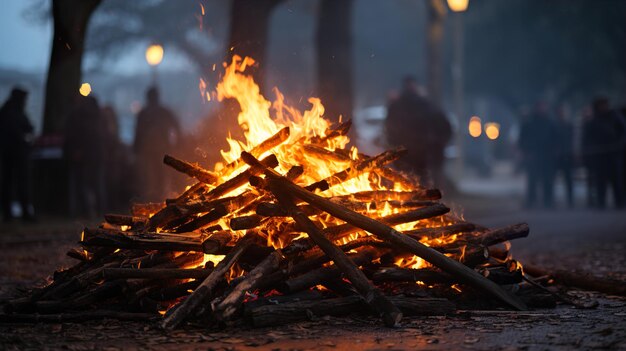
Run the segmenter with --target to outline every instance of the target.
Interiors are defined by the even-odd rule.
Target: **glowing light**
[[[467,10],[469,4],[469,0],[447,0],[448,5],[451,11],[456,12],[462,12]]]
[[[79,93],[83,96],[88,96],[91,92],[92,91],[91,87],[89,83],[84,83],[80,86],[79,91]]]
[[[494,140],[498,138],[500,133],[499,131],[500,129],[500,124],[496,123],[485,123],[485,133],[487,137],[491,140]]]
[[[159,65],[162,61],[164,53],[163,47],[162,46],[157,44],[153,44],[148,47],[145,54],[146,59],[147,63],[151,66],[155,66]]]
[[[470,135],[475,138],[479,137],[482,133],[482,125],[481,120],[478,116],[474,116],[472,117],[471,117],[469,122],[468,129]]]

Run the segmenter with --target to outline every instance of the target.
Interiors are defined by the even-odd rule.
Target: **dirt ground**
[[[121,322],[109,320],[76,324],[0,324],[0,350],[50,350],[54,349],[83,350],[342,350],[454,350],[459,349],[482,350],[555,350],[626,349],[626,298],[572,290],[569,296],[583,302],[598,301],[597,307],[590,309],[577,309],[567,305],[560,305],[555,309],[537,310],[526,312],[492,311],[458,311],[454,316],[405,318],[401,327],[392,329],[382,327],[380,322],[367,317],[320,317],[311,321],[275,328],[252,329],[245,327],[211,330],[193,324],[173,332],[165,332],[157,328],[155,323]],[[514,256],[523,262],[539,264],[548,267],[560,267],[590,271],[596,274],[626,280],[626,212],[585,210],[521,211],[517,202],[507,198],[474,198],[455,199],[458,209],[470,221],[495,227],[524,221],[530,223],[531,233],[528,238],[512,242]],[[78,240],[80,231],[88,222],[60,220],[43,220],[37,224],[28,226],[16,225],[0,227],[0,299],[6,299],[33,285],[42,285],[55,268],[73,264],[64,254]]]

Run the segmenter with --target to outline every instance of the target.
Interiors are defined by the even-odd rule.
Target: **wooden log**
[[[69,313],[53,314],[0,314],[0,323],[74,323],[94,320],[111,319],[126,321],[148,321],[158,318],[158,315],[150,313],[146,313],[126,312],[110,310],[91,310],[93,311],[73,312]]]
[[[528,264],[524,264],[524,272],[534,277],[547,276],[552,277],[553,280],[559,284],[563,285],[591,291],[596,291],[611,295],[626,296],[626,282],[615,279],[598,277],[588,272],[576,272],[559,269],[547,269],[536,265]]]
[[[309,185],[304,188],[311,191],[318,190],[325,190],[328,188],[342,183],[366,172],[371,169],[392,162],[407,153],[407,149],[401,148],[392,150],[386,151],[378,155],[358,162],[354,165],[340,172],[338,172],[324,179]]]
[[[120,225],[118,226],[125,225],[134,228],[139,227],[143,227],[148,219],[145,217],[141,217],[129,215],[113,214],[105,214],[104,217],[106,222],[115,225]]]
[[[474,224],[470,223],[458,223],[454,224],[445,226],[428,228],[423,228],[406,231],[402,232],[418,240],[425,238],[431,239],[444,236],[448,236],[454,234],[471,232],[476,228]]]
[[[246,292],[254,290],[265,276],[271,272],[277,269],[283,257],[279,251],[274,251],[268,256],[251,271],[244,278],[214,309],[214,316],[217,320],[224,321],[231,320],[239,308],[244,299]]]
[[[181,160],[169,155],[164,155],[163,162],[167,165],[182,173],[187,174],[188,176],[196,178],[200,182],[211,185],[217,182],[218,178],[215,174],[197,165]]]
[[[159,301],[167,301],[176,299],[185,296],[187,296],[195,290],[202,282],[202,280],[196,280],[169,286],[163,287],[154,291],[150,291],[147,296],[154,300]]]
[[[527,223],[521,223],[493,230],[492,230],[478,236],[472,237],[467,238],[468,241],[474,242],[478,242],[485,246],[490,246],[507,241],[519,238],[527,237],[529,233],[529,228]]]
[[[251,155],[245,152],[241,155],[247,163],[261,169],[265,169],[266,176],[274,181],[278,187],[298,198],[313,205],[346,222],[354,225],[373,234],[382,240],[387,241],[424,259],[444,271],[452,275],[458,280],[494,297],[517,310],[526,310],[526,306],[516,297],[461,263],[455,261],[384,224],[353,211],[346,209],[291,182],[273,170],[265,167]]]
[[[520,283],[523,279],[523,273],[521,269],[510,270],[506,267],[489,267],[481,269],[481,272],[485,277],[498,284],[503,285],[515,284]]]
[[[431,206],[425,207],[410,211],[377,218],[381,222],[391,226],[401,224],[407,223],[439,216],[449,212],[449,208],[441,204],[436,204]],[[362,229],[350,223],[345,223],[345,224],[329,227],[324,230],[324,234],[332,241],[339,240],[346,236],[361,230]]]
[[[254,241],[258,235],[253,232],[248,232],[235,246],[216,266],[208,277],[182,302],[174,308],[173,312],[169,313],[161,323],[161,327],[165,329],[174,329],[183,322],[212,294],[213,290],[229,271],[231,267]]]
[[[337,162],[350,162],[353,160],[347,155],[346,155],[326,149],[323,147],[317,146],[313,144],[303,144],[302,148],[304,152],[316,158],[326,160],[331,160]]]
[[[167,205],[163,202],[157,203],[133,203],[131,207],[131,213],[133,216],[144,217],[148,217],[153,214],[157,212]]]
[[[410,177],[401,172],[397,171],[394,169],[387,167],[379,167],[374,171],[384,178],[394,183],[400,184],[405,187],[410,188],[419,188],[418,182]]]
[[[413,282],[420,281],[426,284],[450,284],[454,283],[453,277],[446,273],[436,270],[426,268],[420,269],[415,269],[395,267],[389,268],[382,268],[374,272],[371,279],[376,282]]]
[[[178,227],[175,231],[181,233],[186,232],[190,232],[203,227],[207,226],[220,219],[229,213],[227,209],[224,205],[221,204],[216,206],[214,209],[206,214],[196,218]]]
[[[231,230],[242,230],[254,228],[261,224],[262,216],[255,214],[256,215],[251,215],[239,217],[232,218],[229,223]]]
[[[294,220],[309,236],[312,241],[330,258],[331,258],[337,267],[354,286],[358,292],[372,309],[382,318],[385,324],[390,327],[396,326],[400,322],[402,315],[400,311],[375,287],[369,282],[363,272],[347,257],[345,253],[332,243],[316,225],[301,211],[294,205],[292,197],[285,192],[277,184],[270,185],[270,189],[274,194],[280,203],[289,213]]]
[[[337,196],[330,198],[333,200],[337,200],[345,198],[358,201],[369,202],[380,202],[392,200],[401,201],[413,201],[436,200],[441,199],[441,192],[437,189],[418,189],[420,190],[406,191],[380,190],[370,191],[363,191],[354,193],[347,195]]]
[[[166,268],[148,268],[142,269],[120,268],[107,268],[103,270],[103,277],[106,279],[116,279],[120,278],[129,279],[133,278],[136,279],[204,279],[209,275],[212,270],[210,269],[188,269]]]
[[[314,269],[306,273],[284,281],[275,288],[285,294],[289,294],[310,288],[329,280],[341,277],[342,272],[336,265]],[[376,251],[364,249],[358,253],[348,255],[348,258],[357,266],[366,265],[376,258]]]
[[[253,168],[249,168],[241,173],[219,185],[204,195],[207,200],[212,200],[220,197],[248,183],[249,178],[254,175],[260,174],[263,171],[258,169]],[[260,161],[264,166],[272,168],[278,166],[278,161],[275,155],[272,154]]]
[[[309,143],[314,144],[325,144],[327,141],[337,137],[344,136],[348,133],[351,128],[352,124],[351,119],[333,126],[325,131],[325,137],[319,137],[317,136],[310,138]]]
[[[368,306],[359,295],[329,299],[295,302],[283,304],[262,306],[250,310],[248,317],[255,327],[261,327],[276,326],[301,321],[308,320],[314,317],[322,317],[326,315],[337,316],[341,316],[353,313],[362,313]],[[407,315],[446,315],[454,313],[456,307],[451,302],[445,299],[402,297],[388,297],[396,305]]]
[[[290,135],[290,131],[289,127],[284,127],[275,134],[250,150],[249,152],[256,157],[260,156],[264,153],[283,143],[284,141],[288,139]],[[229,174],[231,173],[245,163],[241,158],[240,158],[226,165],[220,172],[222,174]]]
[[[94,246],[103,247],[111,247],[127,249],[154,250],[169,251],[204,252],[203,241],[200,236],[168,235],[165,233],[139,233],[100,229],[100,228],[95,229],[85,228],[85,237],[81,244],[86,247]]]

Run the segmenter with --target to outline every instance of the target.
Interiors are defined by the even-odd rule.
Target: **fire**
[[[346,148],[350,140],[346,135],[327,137],[332,125],[324,116],[325,110],[320,99],[313,97],[309,98],[310,108],[304,112],[287,104],[285,96],[276,87],[273,91],[275,99],[271,102],[262,95],[258,86],[251,75],[246,74],[247,69],[257,64],[252,58],[234,56],[231,63],[224,65],[225,71],[213,94],[219,102],[228,99],[235,99],[241,107],[237,119],[245,137],[242,141],[231,137],[226,138],[230,149],[221,151],[224,162],[214,165],[214,171],[219,177],[218,184],[226,181],[247,169],[245,165],[233,168],[225,168],[223,164],[229,164],[239,159],[242,151],[249,151],[284,128],[289,127],[289,136],[287,140],[269,151],[256,156],[261,159],[273,153],[279,161],[278,171],[284,174],[293,166],[303,166],[304,172],[297,181],[301,184],[311,184],[329,177],[350,167],[363,158],[356,147]],[[368,171],[354,170],[349,179],[331,187],[322,194],[327,197],[346,196],[359,192],[381,190],[408,191],[417,188],[418,184],[405,184],[396,182],[391,188],[387,188],[381,181],[380,177]],[[305,233],[282,233],[278,228],[292,220],[283,218],[280,223],[269,223],[264,226],[268,230],[261,234],[267,237],[267,245],[281,248],[296,239],[307,237]],[[364,212],[373,217],[382,217],[402,212],[402,207],[393,206],[388,202],[376,203],[372,202]],[[396,230],[401,231],[436,226],[442,224],[435,220],[421,220],[394,226]],[[416,268],[424,267],[428,264],[419,257],[415,256],[396,261],[397,266]],[[320,215],[316,218],[324,228],[343,224],[332,216]],[[456,235],[432,239],[425,238],[421,241],[426,244],[450,242],[456,240]],[[199,88],[202,98],[211,101],[208,85],[204,80],[199,79]],[[337,244],[344,244],[350,241],[371,234],[361,231],[340,240]],[[224,256],[205,255],[202,265],[211,262],[216,265]],[[254,189],[248,185],[232,191],[224,196],[235,196]],[[323,150],[316,150],[309,146],[314,138],[323,141]],[[217,222],[223,227],[228,227],[228,215]],[[252,210],[248,213],[237,213],[237,217],[254,214]],[[230,278],[243,273],[231,271]],[[244,235],[242,231],[236,235]]]

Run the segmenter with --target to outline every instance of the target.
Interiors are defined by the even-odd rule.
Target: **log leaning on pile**
[[[371,233],[381,239],[398,246],[420,257],[453,276],[460,281],[494,297],[512,307],[519,310],[527,310],[523,302],[510,293],[504,290],[494,283],[488,280],[471,269],[458,262],[453,260],[386,225],[363,215],[336,204],[295,184],[269,168],[265,167],[262,163],[249,153],[243,152],[242,157],[248,164],[259,169],[263,169],[265,174],[273,183],[273,187],[282,189],[291,195],[322,209],[335,217]]]

